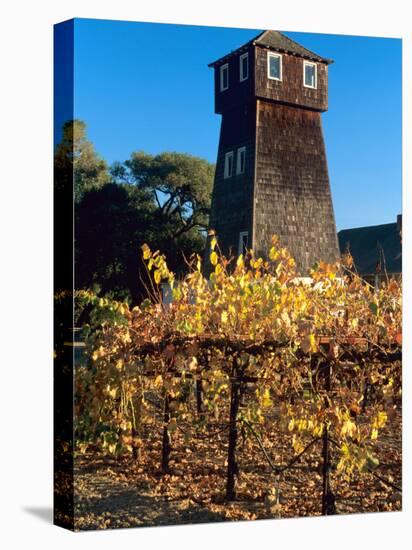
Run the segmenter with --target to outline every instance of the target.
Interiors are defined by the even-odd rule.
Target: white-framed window
[[[317,89],[317,67],[316,63],[313,63],[308,61],[304,61],[303,66],[303,76],[304,86],[307,87]]]
[[[281,81],[282,79],[282,56],[279,54],[271,52],[268,52],[267,57],[267,61],[268,77],[269,79]]]
[[[245,171],[246,151],[246,147],[244,146],[237,149],[236,170],[236,174],[243,174]]]
[[[227,63],[221,66],[220,67],[220,91],[224,91],[228,89],[229,87],[229,66]]]
[[[241,82],[247,79],[248,79],[249,74],[248,53],[245,53],[240,56],[239,60],[240,66],[239,65],[240,75],[240,80]]]
[[[233,173],[233,158],[234,156],[233,151],[230,151],[225,154],[224,169],[224,178],[226,179],[232,177]]]
[[[238,252],[239,256],[241,254],[245,255],[248,249],[248,231],[244,231],[239,233],[239,238],[238,248]]]

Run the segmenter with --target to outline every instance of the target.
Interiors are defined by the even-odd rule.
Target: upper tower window
[[[240,81],[245,81],[248,77],[249,72],[248,61],[248,53],[244,53],[246,54],[241,55],[239,59],[240,65]]]
[[[307,87],[316,89],[317,87],[317,65],[314,63],[306,61],[305,60],[303,65],[304,77],[304,86]]]
[[[220,67],[220,91],[228,90],[229,86],[229,64],[225,64]]]
[[[268,78],[270,79],[282,81],[282,55],[271,52],[268,52],[267,60],[268,70]]]

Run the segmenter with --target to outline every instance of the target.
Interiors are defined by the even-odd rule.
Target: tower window
[[[270,79],[282,81],[282,57],[280,54],[276,54],[271,52],[268,52],[267,62],[268,66],[268,78]]]
[[[236,174],[243,174],[245,171],[246,150],[246,149],[245,145],[244,146],[237,149],[237,157],[236,170]]]
[[[248,247],[248,233],[249,232],[245,231],[244,232],[240,232],[239,237],[238,254],[240,255],[241,254],[245,255],[247,253]]]
[[[229,64],[225,64],[220,67],[220,91],[228,90],[229,86]]]
[[[240,63],[240,81],[245,81],[248,77],[248,53],[244,53],[246,54],[241,55],[239,59]]]
[[[317,87],[317,66],[315,63],[307,62],[309,61],[304,61],[303,67],[304,75],[304,86],[307,87],[316,89]]]
[[[224,173],[224,179],[232,177],[233,173],[233,151],[232,151],[225,153]]]

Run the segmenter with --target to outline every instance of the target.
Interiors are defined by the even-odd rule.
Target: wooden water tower
[[[332,61],[321,57],[276,31],[265,31],[249,42],[209,65],[215,71],[215,112],[222,115],[222,119],[211,210],[210,226],[217,234],[220,247],[225,255],[233,256],[243,252],[245,248],[252,248],[257,255],[265,255],[270,247],[271,235],[276,234],[295,258],[298,270],[303,276],[317,260],[332,262],[338,259],[339,253],[320,114],[328,109],[328,66]]]

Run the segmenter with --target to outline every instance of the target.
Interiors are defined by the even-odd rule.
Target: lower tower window
[[[236,174],[243,174],[245,170],[246,147],[242,147],[237,149],[237,157]]]
[[[224,177],[225,179],[233,176],[233,151],[232,151],[225,153],[224,173]]]
[[[248,233],[249,232],[245,231],[244,232],[240,232],[239,237],[238,254],[240,255],[241,254],[245,255],[247,253],[248,247]]]

